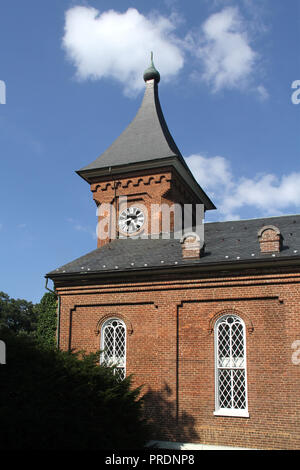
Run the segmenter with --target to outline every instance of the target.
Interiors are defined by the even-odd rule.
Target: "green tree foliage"
[[[42,298],[40,303],[36,305],[37,319],[37,325],[36,336],[38,341],[44,345],[51,348],[55,347],[55,340],[57,320],[57,297],[53,292],[49,292],[44,294]]]
[[[26,334],[33,335],[36,329],[37,319],[37,313],[34,304],[23,299],[16,299],[10,298],[5,292],[0,292],[0,327],[3,329],[7,328],[16,334]]]
[[[132,389],[130,377],[118,383],[110,368],[97,365],[99,355],[83,355],[79,358],[76,354],[43,347],[29,337],[16,335],[7,330],[0,331],[0,338],[6,342],[7,364],[0,366],[0,449],[30,450],[34,449],[49,450],[137,449],[143,446],[147,439],[147,429],[142,418],[142,401],[138,397],[140,389]]]

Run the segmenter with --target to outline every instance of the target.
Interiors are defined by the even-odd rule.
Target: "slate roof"
[[[87,181],[91,183],[94,176],[99,176],[99,170],[102,174],[109,175],[111,169],[118,172],[132,170],[133,166],[137,169],[159,167],[173,166],[179,173],[193,192],[205,206],[207,210],[215,209],[214,205],[210,199],[197,182],[181,154],[167,126],[161,107],[158,95],[158,86],[155,80],[147,81],[144,97],[141,105],[135,117],[131,123],[106,151],[102,154],[93,162],[77,171],[78,174]]]
[[[246,261],[253,262],[265,259],[276,261],[287,257],[292,259],[300,256],[300,215],[285,216],[235,221],[205,223],[205,256],[195,260],[183,259],[180,240],[159,238],[160,239],[118,239],[75,260],[49,273],[45,277],[54,278],[67,274],[79,274],[114,272],[118,273],[136,270],[150,270],[154,268],[174,268],[193,265],[206,266],[221,264],[238,264]],[[261,253],[257,236],[258,230],[266,225],[274,225],[278,227],[283,237],[283,247],[281,252],[273,254],[269,253]]]
[[[137,114],[131,123],[103,154],[102,154],[93,162],[78,171],[79,175],[83,170],[90,170],[98,168],[113,167],[117,165],[124,165],[143,161],[158,160],[167,157],[177,156],[178,158],[182,157],[169,131],[162,112],[158,96],[158,87],[156,83],[147,83],[143,100]]]

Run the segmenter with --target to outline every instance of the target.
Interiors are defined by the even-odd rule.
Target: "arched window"
[[[104,323],[101,330],[101,352],[100,363],[110,366],[115,366],[114,373],[119,379],[123,380],[126,375],[126,327],[123,321],[117,318],[111,318]]]
[[[246,360],[246,347],[245,326],[243,321],[235,315],[230,314],[221,317],[215,324],[215,409],[214,415],[237,416],[248,416],[247,391]]]

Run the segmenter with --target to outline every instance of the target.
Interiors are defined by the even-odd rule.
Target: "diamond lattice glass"
[[[126,360],[126,331],[124,323],[120,320],[116,319],[111,319],[106,322],[103,327],[102,332],[102,356],[101,363],[104,363],[109,366],[114,366],[113,372],[120,380],[124,379],[126,374],[125,370]]]
[[[232,315],[227,315],[220,320],[217,326],[217,386],[218,390],[217,397],[217,409],[245,410],[247,406],[246,391],[245,356],[244,326],[240,319]]]

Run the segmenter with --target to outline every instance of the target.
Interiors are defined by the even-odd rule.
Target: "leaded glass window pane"
[[[114,318],[109,320],[105,322],[102,328],[101,343],[101,358],[100,362],[109,366],[114,366],[114,374],[121,380],[125,379],[126,371],[126,328],[124,322],[118,319]]]
[[[245,349],[245,328],[241,319],[234,315],[226,315],[217,322],[215,331],[216,337],[216,411],[221,410],[247,410],[246,364]]]

